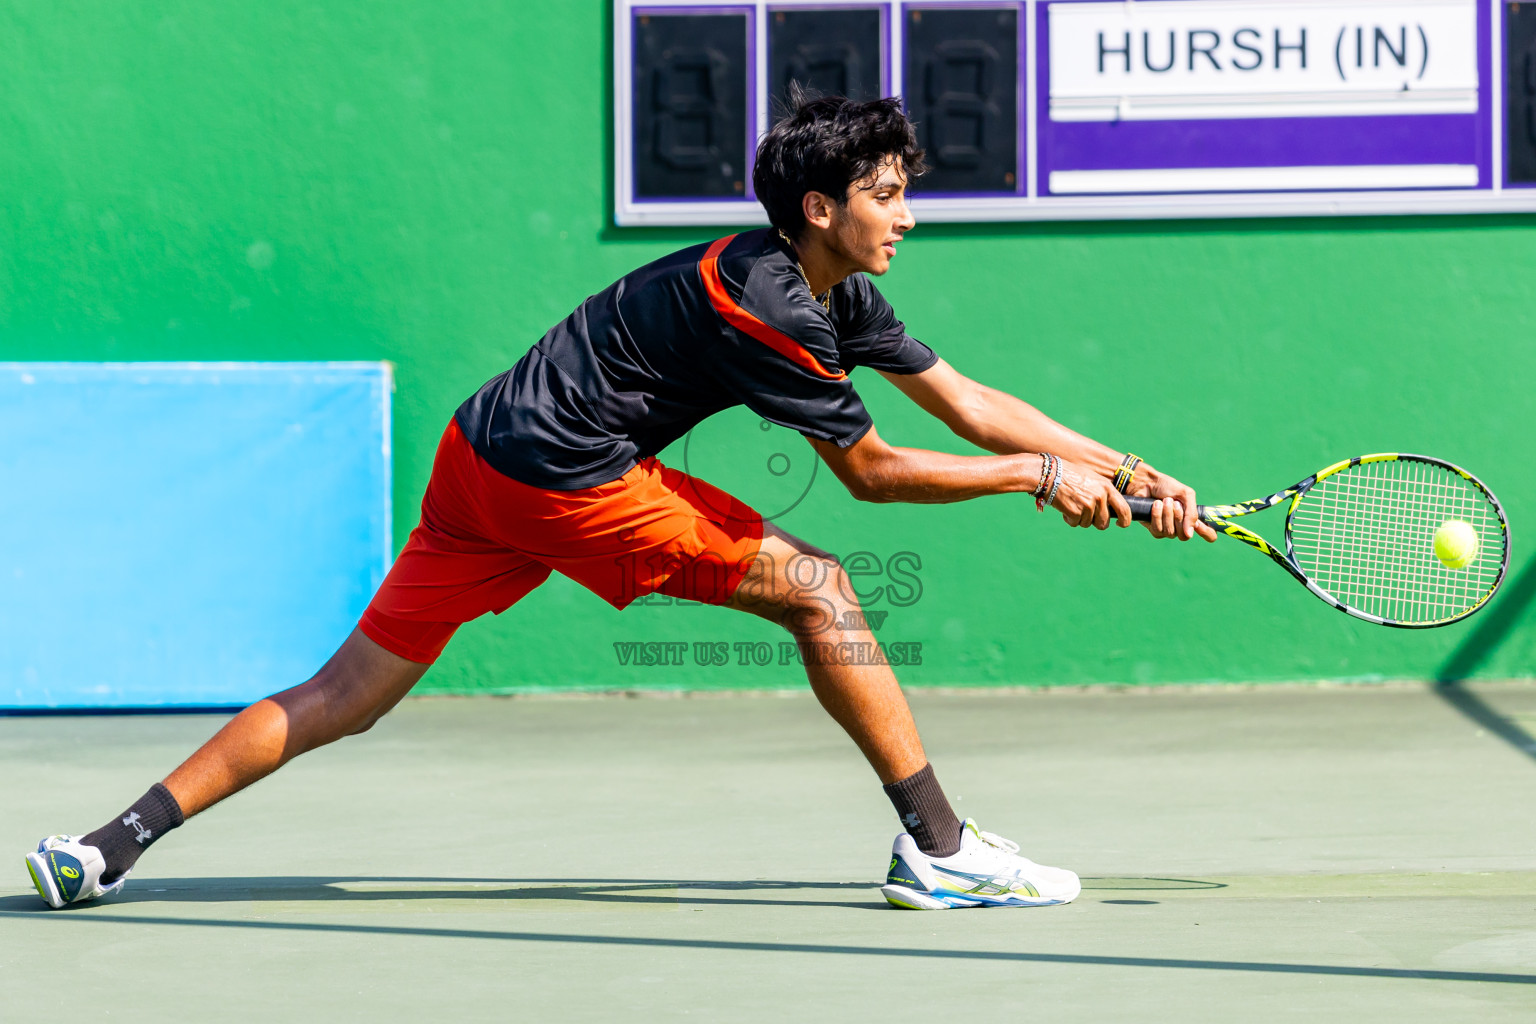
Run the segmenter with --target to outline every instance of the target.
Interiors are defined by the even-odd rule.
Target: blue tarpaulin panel
[[[391,547],[390,367],[381,363],[104,364],[88,363],[0,363],[0,708],[227,706],[249,702],[307,679],[347,636],[389,566]]]

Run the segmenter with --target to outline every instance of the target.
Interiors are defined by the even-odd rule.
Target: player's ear
[[[829,197],[822,193],[814,191],[810,191],[805,193],[802,199],[802,209],[806,222],[810,225],[823,229],[830,227],[832,216],[832,208],[833,204]]]

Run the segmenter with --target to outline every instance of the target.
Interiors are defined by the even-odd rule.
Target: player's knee
[[[791,604],[803,603],[834,599],[847,576],[839,560],[833,555],[822,553],[797,553],[785,567],[782,582]]]
[[[785,626],[798,635],[812,634],[832,628],[846,608],[858,606],[852,599],[851,581],[840,562],[833,555],[798,555],[795,564],[787,567],[786,578],[787,595],[786,606],[789,612]]]
[[[312,690],[316,698],[318,725],[317,732],[334,739],[363,733],[369,730],[387,710],[388,706],[381,707],[377,693],[363,681],[343,674],[324,669],[304,686]]]
[[[344,735],[353,736],[362,734],[371,730],[378,721],[383,716],[384,712],[377,712],[366,717],[357,725]]]
[[[374,693],[357,694],[345,713],[346,729],[344,735],[359,735],[370,731],[395,705],[396,701],[384,698]]]

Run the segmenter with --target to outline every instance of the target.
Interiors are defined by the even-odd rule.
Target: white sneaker
[[[73,903],[80,903],[121,891],[130,870],[105,887],[99,882],[106,865],[97,847],[83,844],[78,836],[54,835],[41,840],[36,852],[26,854],[27,866],[39,895],[54,909]]]
[[[981,831],[972,818],[963,822],[960,851],[946,858],[933,858],[922,853],[910,835],[903,833],[895,838],[887,883],[880,891],[892,905],[902,909],[937,910],[971,907],[1045,906],[1068,903],[1077,897],[1082,889],[1078,876],[1070,870],[1043,866],[1017,855],[1018,845],[995,834]]]

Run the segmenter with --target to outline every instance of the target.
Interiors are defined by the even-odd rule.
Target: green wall
[[[1513,581],[1490,610],[1466,624],[1421,633],[1378,629],[1331,612],[1240,546],[1155,544],[1140,532],[1071,531],[1021,498],[993,498],[947,507],[858,505],[823,470],[778,524],[842,555],[866,551],[885,642],[922,643],[922,664],[901,671],[909,684],[956,685],[1431,678],[1441,671],[1499,677],[1536,675],[1524,524],[1536,521],[1536,485],[1530,472],[1536,218],[1430,218],[1055,225],[919,226],[881,286],[912,330],[962,370],[1028,398],[1069,424],[1179,474],[1213,501],[1252,497],[1349,453],[1424,450],[1468,465],[1502,496],[1514,525]],[[509,364],[581,299],[643,261],[722,232],[611,227],[609,9],[605,3],[271,2],[259,5],[6,0],[0,8],[0,60],[7,82],[0,132],[0,358],[47,360],[390,359],[396,364],[396,542],[405,541],[442,427],[464,395]],[[422,688],[459,692],[547,688],[775,687],[800,685],[795,667],[681,667],[621,666],[615,642],[781,642],[760,622],[703,606],[637,606],[621,614],[558,577],[509,613],[467,625]],[[813,468],[804,442],[730,413],[696,432],[686,464],[774,513],[793,503]],[[855,377],[886,438],[900,444],[964,449],[867,370]],[[764,466],[775,451],[790,455],[791,471],[775,478]]]

